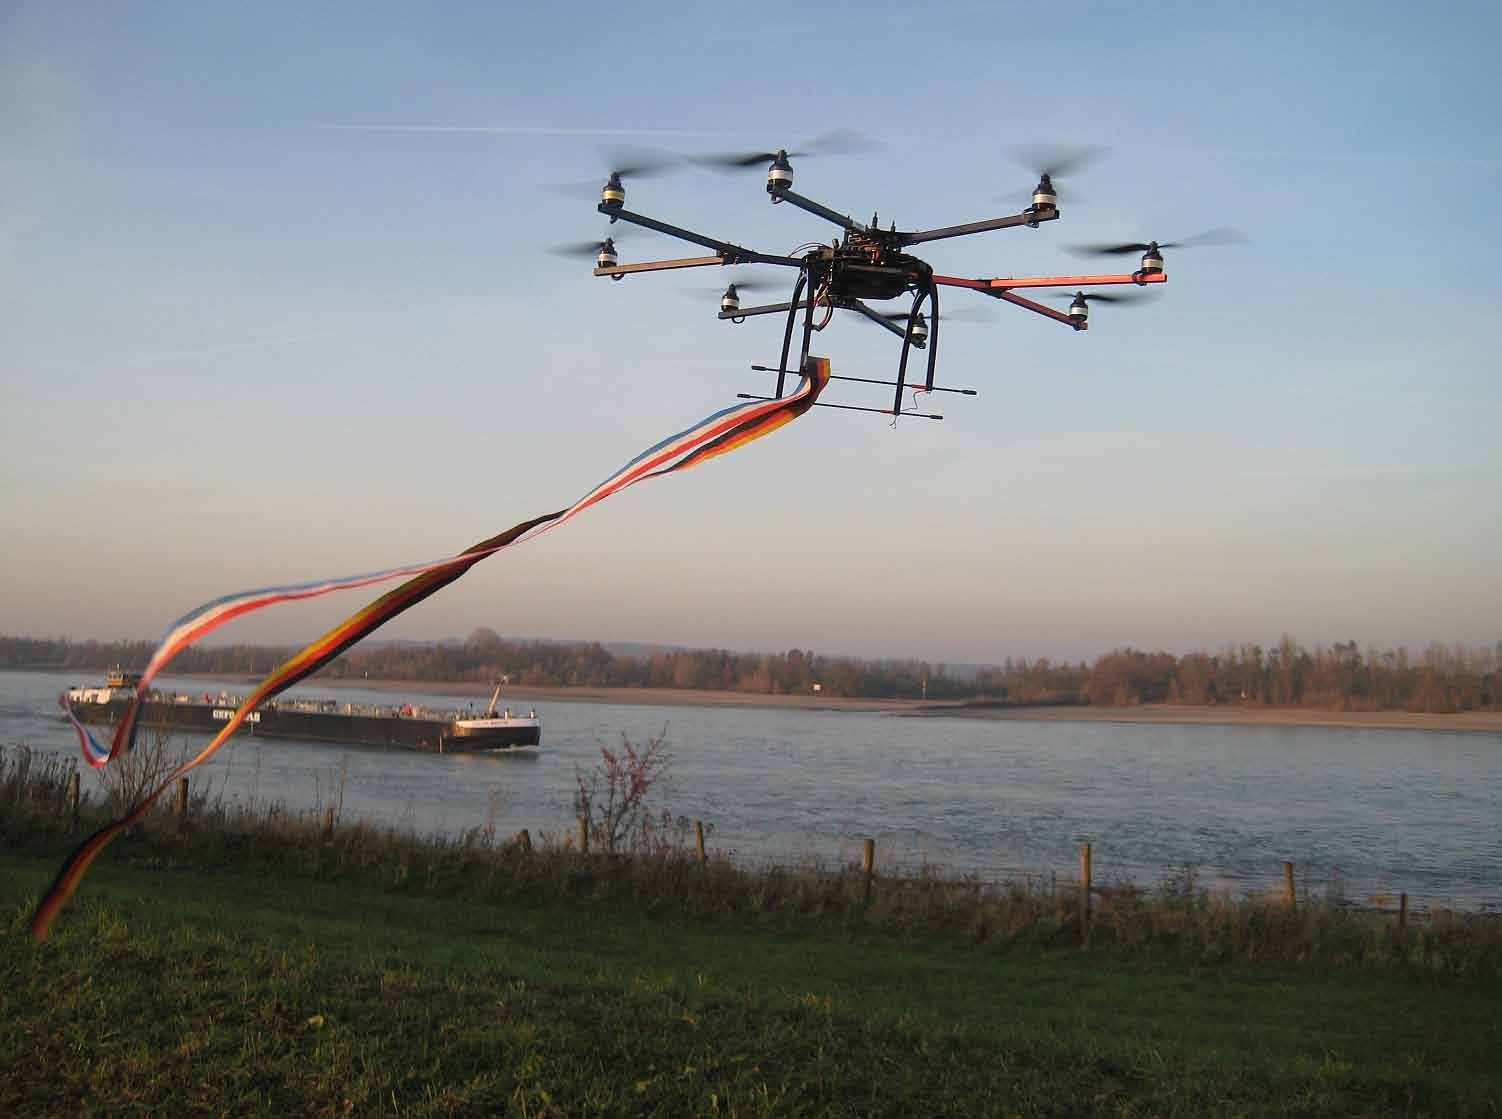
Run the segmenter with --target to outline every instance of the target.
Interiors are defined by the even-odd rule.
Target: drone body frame
[[[788,301],[742,308],[733,282],[722,298],[719,318],[739,322],[751,316],[786,314],[779,365],[751,368],[778,374],[774,397],[737,394],[748,399],[775,399],[784,396],[789,373],[802,369],[809,356],[813,334],[827,325],[835,309],[855,311],[900,337],[902,344],[895,381],[846,376],[832,378],[895,387],[891,409],[819,402],[819,406],[937,419],[943,416],[903,409],[904,390],[976,395],[975,390],[935,385],[940,317],[938,296],[940,287],[966,288],[1036,313],[1080,331],[1088,328],[1088,306],[1080,293],[1066,314],[1017,293],[1017,289],[1070,288],[1104,285],[1144,285],[1166,282],[1167,276],[1155,245],[1144,252],[1140,268],[1134,272],[1098,275],[968,278],[937,274],[927,262],[904,251],[908,246],[1006,228],[1035,227],[1061,216],[1050,177],[1045,171],[1034,191],[1032,204],[1015,214],[965,224],[918,231],[882,230],[875,215],[869,223],[859,222],[791,190],[792,174],[786,151],[777,152],[769,167],[766,188],[773,204],[787,203],[841,227],[842,237],[797,255],[768,254],[709,237],[624,208],[625,190],[616,172],[605,185],[597,210],[613,223],[622,221],[708,248],[710,255],[620,264],[611,238],[600,243],[594,275],[620,280],[629,274],[711,266],[762,264],[799,269]],[[864,301],[893,299],[912,295],[907,313],[881,314]],[[926,369],[921,380],[908,380],[908,365],[912,349],[927,349]],[[792,344],[802,313],[801,348],[794,359]]]

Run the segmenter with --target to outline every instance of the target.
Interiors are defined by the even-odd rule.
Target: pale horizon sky
[[[991,663],[1013,656],[1087,659],[1121,645],[1184,652],[1240,642],[1489,647],[1502,638],[1502,402],[1490,270],[1502,256],[1497,5],[1328,4],[824,4],[787,11],[675,5],[404,5],[44,4],[21,0],[0,10],[0,601],[0,634],[150,639],[199,603],[229,592],[434,558],[575,499],[642,449],[770,382],[748,366],[775,361],[781,322],[715,320],[722,270],[601,280],[548,247],[604,233],[593,199],[546,188],[602,180],[609,147],[635,144],[683,154],[797,145],[836,127],[864,131],[881,150],[794,160],[797,190],[840,211],[924,229],[1013,212],[1035,181],[1008,153],[1028,144],[1104,145],[1107,155],[1062,183],[1060,221],[918,247],[939,272],[975,276],[1094,272],[1064,246],[1237,228],[1246,243],[1166,254],[1169,281],[1150,307],[1096,307],[1085,334],[948,289],[943,308],[980,307],[990,319],[945,324],[938,380],[980,393],[926,398],[942,424],[821,410],[694,471],[633,487],[536,542],[491,559],[375,636],[435,640],[486,625],[506,635]],[[835,227],[766,199],[761,168],[735,177],[690,166],[627,184],[630,208],[768,253],[831,237]],[[270,610],[221,629],[213,641],[306,642],[373,596],[359,591]],[[870,326],[842,315],[814,343],[838,373],[889,378],[897,347]],[[699,249],[642,231],[619,244],[624,260],[699,254]],[[824,400],[883,406],[886,390],[836,383]]]

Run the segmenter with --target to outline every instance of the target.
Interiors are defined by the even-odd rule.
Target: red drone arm
[[[934,284],[972,289],[1053,319],[1078,330],[1088,329],[1086,321],[1076,321],[1067,314],[1017,294],[1013,289],[1022,288],[1080,288],[1089,286],[1125,284],[1141,285],[1166,282],[1166,273],[1138,273],[1123,274],[1037,277],[1004,277],[985,279],[970,279],[939,275],[933,275]]]
[[[1022,288],[1067,287],[1074,288],[1099,285],[1128,284],[1140,285],[1166,282],[1167,276],[1165,272],[1153,273],[1137,273],[1123,274],[1037,277],[1004,277],[985,279],[974,279],[937,275],[932,277],[934,283],[947,286],[963,287],[989,292]]]

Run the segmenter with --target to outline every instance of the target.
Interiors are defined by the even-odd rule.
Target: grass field
[[[27,937],[30,913],[71,845],[109,813],[86,803],[76,824],[63,796],[67,770],[14,752],[0,756],[0,1115],[738,1115],[1226,1115],[1502,1115],[1502,921],[1436,913],[1399,934],[1392,919],[1308,900],[1296,907],[1214,897],[1187,882],[1099,897],[1087,921],[1076,896],[932,877],[876,880],[871,896],[846,867],[752,871],[675,852],[630,856],[584,855],[553,839],[526,850],[481,827],[447,844],[286,813],[274,805],[232,814],[199,803],[184,822],[158,813],[109,849],[43,944]]]
[[[645,914],[609,901],[495,902],[293,875],[264,866],[197,867],[145,857],[103,862],[50,941],[34,946],[24,934],[30,907],[55,871],[55,858],[10,852],[0,856],[5,941],[0,970],[0,1114],[491,1115],[1238,1115],[1497,1114],[1502,1107],[1498,986],[1409,971],[1240,963],[1190,964],[1178,957],[1100,949],[972,944],[946,937],[891,935],[841,923],[770,922],[761,927]]]

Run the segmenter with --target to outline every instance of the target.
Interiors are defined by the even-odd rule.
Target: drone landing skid
[[[847,375],[830,374],[828,379],[886,386],[895,386],[898,382],[890,380],[885,380]],[[915,385],[910,385],[915,391],[932,392],[941,392],[972,396],[978,396],[976,389],[935,386],[930,389]],[[772,366],[757,365],[753,364],[750,368],[754,371],[777,373],[786,376],[789,371]]]
[[[877,413],[883,415],[943,420],[943,415],[904,410],[895,411],[891,409],[875,407],[850,405],[819,401],[815,401],[812,406]],[[737,393],[737,398],[751,400],[774,400],[780,397],[743,393]]]

